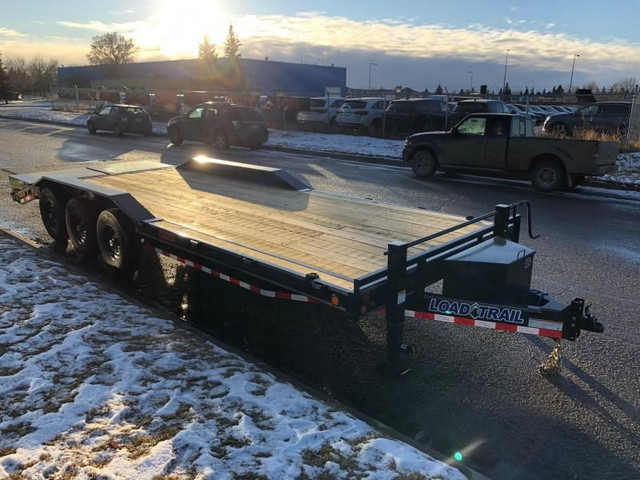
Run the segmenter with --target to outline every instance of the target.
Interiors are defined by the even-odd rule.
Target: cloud
[[[26,35],[15,30],[2,27],[0,27],[0,36],[11,37],[22,37],[26,36]]]
[[[111,32],[116,31],[120,33],[127,33],[134,32],[142,28],[144,28],[148,25],[146,21],[140,21],[121,23],[112,23],[106,24],[100,21],[92,20],[88,22],[82,23],[67,21],[59,21],[55,23],[65,27],[98,32]]]

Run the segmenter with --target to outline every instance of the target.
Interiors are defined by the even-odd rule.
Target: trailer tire
[[[133,260],[132,243],[132,234],[129,221],[121,211],[117,209],[103,210],[98,217],[96,225],[96,234],[100,255],[106,265],[117,270],[124,270],[130,267]]]
[[[39,198],[39,208],[43,224],[49,235],[57,242],[66,242],[68,236],[65,224],[65,203],[62,199],[62,196],[57,196],[50,188],[44,188],[40,191]]]
[[[563,165],[561,163],[551,160],[541,160],[534,165],[531,174],[532,174],[531,181],[533,185],[537,190],[545,192],[551,192],[559,189],[565,185],[565,173]]]
[[[434,174],[438,167],[438,163],[433,153],[427,150],[417,150],[411,158],[411,164],[412,170],[417,177],[425,178]]]
[[[81,258],[88,259],[96,256],[99,250],[97,241],[96,228],[97,216],[93,205],[90,199],[77,197],[70,199],[65,208],[65,224],[70,243]]]

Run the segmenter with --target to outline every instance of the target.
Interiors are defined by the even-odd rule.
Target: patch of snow
[[[11,238],[0,234],[0,346],[3,350],[0,377],[0,478],[16,475],[22,478],[107,478],[150,479],[157,477],[231,479],[250,474],[272,478],[292,478],[305,474],[311,477],[386,479],[421,474],[428,478],[459,480],[466,478],[456,469],[400,441],[387,438],[362,421],[291,386],[261,368],[138,306],[52,261]]]

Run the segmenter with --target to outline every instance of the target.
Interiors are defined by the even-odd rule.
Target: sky
[[[397,0],[388,2],[325,0],[317,3],[288,0],[261,1],[257,0],[112,0],[105,4],[73,0],[24,0],[20,2],[0,0],[4,5],[0,19],[0,49],[5,59],[20,56],[28,58],[38,54],[67,66],[85,64],[92,36],[115,31],[133,39],[140,48],[136,60],[143,61],[197,57],[198,45],[207,34],[221,54],[230,24],[242,43],[240,53],[247,58],[347,67],[347,86],[355,88],[408,86],[417,90],[434,89],[440,84],[451,92],[487,85],[490,90],[500,88],[505,80],[514,89],[549,89],[557,85],[583,86],[594,83],[601,87],[629,78],[640,79],[640,32],[637,28],[640,0],[614,0],[607,2],[561,1],[480,1],[450,0],[446,2]]]

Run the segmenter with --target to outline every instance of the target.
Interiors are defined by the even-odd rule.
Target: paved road
[[[446,454],[462,449],[470,466],[495,479],[640,479],[640,330],[637,323],[640,285],[640,197],[603,193],[580,187],[576,193],[540,194],[524,183],[463,177],[438,177],[425,181],[416,180],[407,169],[265,151],[234,149],[222,157],[289,169],[319,189],[462,215],[477,215],[491,210],[494,204],[529,199],[533,204],[534,231],[541,234],[540,240],[521,239],[523,243],[537,250],[532,285],[565,302],[582,295],[607,327],[603,336],[587,332],[574,343],[565,342],[563,376],[542,378],[535,369],[552,348],[549,342],[538,338],[438,324],[407,322],[407,339],[418,348],[409,377],[393,383],[378,377],[375,367],[381,350],[383,324],[376,318],[362,323],[363,339],[352,347],[335,332],[313,331],[326,339],[305,344],[299,350],[318,359],[298,369],[297,360],[278,357],[279,366],[304,376],[313,383]],[[85,130],[0,120],[1,168],[13,172],[72,167],[89,160],[126,161],[145,159],[177,164],[197,153],[217,154],[195,144],[169,148],[164,139],[135,137],[118,138],[108,134],[89,136]],[[44,241],[35,205],[21,206],[10,204],[5,173],[0,180],[0,216],[12,222],[12,226]]]

